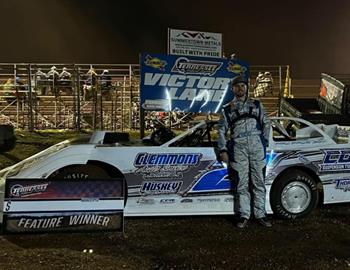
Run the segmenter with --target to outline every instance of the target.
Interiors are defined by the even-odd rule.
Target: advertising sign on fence
[[[82,231],[94,231],[123,230],[124,188],[124,179],[102,180],[71,180],[63,179],[59,180],[53,179],[7,179],[6,182],[4,206],[3,229],[3,233],[24,233],[47,232]]]
[[[222,58],[222,34],[220,33],[203,32],[186,30],[168,29],[168,54],[175,55],[196,56],[205,57]]]
[[[247,62],[238,59],[232,60],[216,58],[191,57],[144,53],[141,56],[140,62],[141,70],[141,105],[143,109],[157,111],[209,112],[214,113],[218,112],[225,103],[229,102],[232,98],[232,92],[230,88],[230,83],[233,78],[239,75],[249,78],[249,66]]]

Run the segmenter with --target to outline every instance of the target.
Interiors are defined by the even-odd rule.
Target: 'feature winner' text
[[[22,227],[28,229],[38,229],[57,228],[70,226],[87,225],[108,226],[110,219],[109,217],[105,216],[90,214],[92,215],[76,215],[63,217],[41,218],[33,219],[25,218],[21,218],[18,223],[18,227]]]
[[[176,75],[156,73],[145,73],[144,85],[149,86],[159,86],[168,87],[168,92],[172,100],[196,100],[200,101],[203,100],[207,101],[220,102],[225,94],[228,86],[230,82],[230,78],[216,77],[207,77],[191,75]],[[181,89],[186,88],[182,91],[178,91],[181,87]]]

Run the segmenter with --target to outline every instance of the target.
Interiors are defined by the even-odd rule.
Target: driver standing
[[[236,196],[236,200],[240,217],[236,227],[242,228],[246,227],[248,221],[251,213],[251,200],[250,187],[253,198],[253,211],[258,223],[265,227],[272,227],[271,223],[266,219],[265,204],[266,191],[265,186],[264,179],[266,148],[269,136],[270,124],[270,120],[260,101],[248,98],[248,82],[244,77],[238,76],[233,79],[232,84],[232,89],[234,93],[234,99],[223,107],[222,113],[219,125],[219,137],[218,146],[220,150],[220,156],[221,160],[229,164],[233,177],[238,180]],[[230,129],[230,140],[226,141],[226,134]]]

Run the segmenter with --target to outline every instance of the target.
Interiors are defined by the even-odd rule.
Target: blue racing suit
[[[221,151],[227,151],[230,157],[230,166],[235,175],[238,179],[236,198],[239,213],[242,218],[249,219],[251,212],[251,198],[249,190],[249,183],[250,181],[253,198],[253,210],[255,218],[259,219],[265,217],[265,200],[266,192],[264,178],[264,171],[266,164],[265,160],[267,143],[269,138],[270,124],[270,120],[265,110],[260,102],[249,98],[244,101],[234,98],[230,103],[224,105],[219,125],[219,135],[218,146]],[[230,129],[230,140],[228,143],[225,136]]]

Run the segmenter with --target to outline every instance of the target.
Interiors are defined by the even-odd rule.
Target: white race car
[[[55,145],[0,172],[2,198],[4,190],[4,183],[8,178],[77,179],[95,178],[102,179],[124,177],[127,187],[127,200],[124,212],[125,216],[195,215],[234,214],[233,182],[228,178],[227,165],[217,160],[216,145],[216,122],[209,121],[200,123],[169,141],[159,146],[125,146],[120,143],[110,143],[112,133],[101,131],[94,133],[89,142],[84,144],[65,141]],[[272,122],[266,161],[266,186],[267,190],[266,203],[266,211],[284,218],[295,218],[305,216],[315,208],[320,199],[324,204],[350,202],[350,146],[349,131],[346,127],[318,125],[314,125],[302,119],[283,117],[272,118]]]

